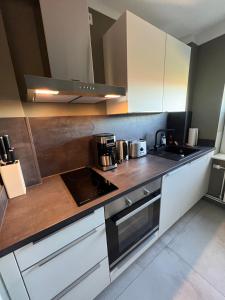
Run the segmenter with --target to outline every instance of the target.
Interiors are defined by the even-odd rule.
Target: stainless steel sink
[[[170,147],[167,147],[160,149],[150,151],[150,154],[165,158],[177,161],[184,159],[189,156],[193,155],[197,152],[201,150],[200,149],[186,146],[174,146]]]

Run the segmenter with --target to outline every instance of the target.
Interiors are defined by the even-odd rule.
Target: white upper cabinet
[[[166,39],[166,34],[149,23],[130,13],[127,13],[127,56],[128,78],[128,108],[130,112],[158,112],[162,111],[163,86],[164,68],[165,45]]]
[[[119,100],[111,101],[107,101],[107,113],[157,112],[162,112],[163,89],[164,69],[165,52],[166,34],[154,26],[131,13],[126,11],[104,36],[104,57],[106,82],[109,84],[125,86],[127,89],[127,98],[125,102]]]
[[[123,86],[127,88],[127,97],[123,99],[107,101],[107,113],[111,114],[141,112],[183,111],[186,109],[186,104],[190,57],[190,47],[133,14],[126,11],[108,31],[103,37],[105,72],[106,82],[110,84]]]
[[[93,74],[93,67],[91,49],[90,29],[89,26],[87,0],[39,0],[40,4],[45,35],[51,72],[52,77],[60,79],[78,80],[86,82],[93,82],[94,75]]]
[[[171,36],[167,34],[166,48],[165,65],[164,89],[163,106],[163,111],[173,112],[186,111],[187,93],[189,72],[191,48],[182,42]]]

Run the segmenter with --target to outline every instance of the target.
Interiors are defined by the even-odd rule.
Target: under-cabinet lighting
[[[60,92],[55,90],[41,89],[36,89],[35,92],[35,94],[39,94],[52,95],[58,95],[59,93]]]
[[[106,97],[104,98],[119,98],[120,96],[121,95],[112,94],[108,94],[104,96]]]

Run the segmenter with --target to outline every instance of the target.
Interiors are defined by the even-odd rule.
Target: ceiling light
[[[107,94],[106,96],[105,94],[105,98],[109,98],[110,99],[115,98],[119,98],[120,96],[121,95],[111,94]]]
[[[59,91],[54,90],[42,89],[36,89],[35,92],[35,94],[40,94],[51,95],[55,95],[59,94]]]

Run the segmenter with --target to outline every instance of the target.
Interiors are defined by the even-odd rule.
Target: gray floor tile
[[[177,224],[175,224],[165,232],[161,237],[162,242],[167,245],[173,241],[177,236],[179,233],[179,232],[176,228]]]
[[[155,259],[166,246],[166,245],[160,238],[159,240],[155,242],[152,246],[141,255],[140,258],[137,259],[136,263],[144,269],[145,268]]]
[[[187,212],[175,225],[175,229],[179,232],[183,231],[185,227],[190,223],[194,216],[195,216],[203,209],[208,206],[208,202],[202,199]]]
[[[191,269],[189,265],[187,264],[168,248],[165,248],[155,259],[132,283],[120,296],[118,299],[123,300],[131,300],[135,299],[148,300],[169,300],[173,299],[180,300],[221,300],[225,298],[218,292],[205,280],[197,273]]]
[[[113,300],[118,298],[118,297],[131,283],[143,270],[140,266],[135,263],[134,263],[123,273],[108,287],[98,296],[97,297],[95,300]]]
[[[225,295],[225,229],[225,210],[222,209],[212,204],[208,204],[195,216],[182,233],[177,236],[177,238],[168,246],[176,253],[204,278],[208,281],[218,290]]]

